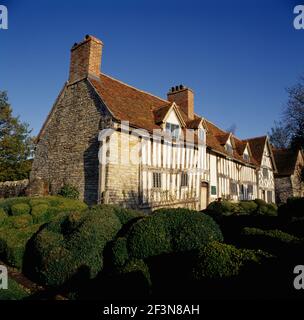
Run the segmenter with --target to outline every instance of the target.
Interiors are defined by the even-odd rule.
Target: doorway
[[[201,183],[200,194],[200,210],[206,209],[206,208],[208,204],[208,183],[202,181]]]

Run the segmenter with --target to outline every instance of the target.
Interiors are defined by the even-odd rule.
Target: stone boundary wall
[[[12,181],[0,182],[0,198],[6,198],[13,197],[24,196],[25,195],[25,191],[29,183],[29,181],[28,179],[24,179],[26,180]]]

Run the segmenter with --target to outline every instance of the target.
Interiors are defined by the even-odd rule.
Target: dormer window
[[[172,138],[178,139],[180,132],[180,126],[177,124],[175,124],[167,122],[166,125],[166,131],[171,134]]]
[[[205,131],[203,129],[199,128],[198,131],[198,136],[201,141],[204,141],[205,139]]]
[[[226,144],[225,147],[226,151],[230,154],[233,154],[233,149],[231,145],[230,144]]]
[[[249,162],[250,158],[248,154],[244,153],[243,155],[243,159],[248,162]]]

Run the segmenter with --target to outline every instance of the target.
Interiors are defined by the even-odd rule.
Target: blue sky
[[[301,0],[210,1],[181,0],[125,1],[95,1],[91,0],[81,1],[36,1],[0,0],[0,4],[7,4],[9,13],[9,30],[0,30],[0,90],[7,90],[15,113],[24,121],[28,122],[33,129],[33,133],[37,134],[61,88],[68,77],[70,49],[74,42],[78,42],[87,34],[93,34],[104,42],[102,71],[127,83],[164,98],[171,85],[183,84],[193,89],[195,93],[195,111],[225,129],[236,125],[236,135],[242,138],[267,134],[274,120],[278,120],[284,104],[288,100],[285,88],[295,83],[304,70],[304,30],[294,30],[293,25],[293,9]]]

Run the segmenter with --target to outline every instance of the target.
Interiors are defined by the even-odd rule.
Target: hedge
[[[244,249],[238,249],[231,245],[220,243],[215,241],[208,244],[197,252],[192,271],[192,278],[195,280],[217,279],[233,277],[234,276],[238,276],[243,268],[250,263],[256,264],[260,263],[261,259],[266,257],[270,257],[270,255],[261,251],[257,251]]]
[[[304,217],[304,197],[293,197],[287,199],[287,202],[279,207],[279,215],[283,217],[290,218],[294,217],[299,218]]]
[[[37,232],[41,225],[49,221],[55,217],[60,213],[64,212],[68,212],[72,210],[83,210],[88,207],[82,202],[60,197],[48,196],[50,197],[32,198],[24,197],[4,199],[0,201],[0,257],[7,263],[13,266],[21,269],[23,264],[22,260],[24,255],[26,245],[28,241],[35,232]]]
[[[133,224],[127,234],[127,246],[128,252],[131,258],[144,259],[149,257],[167,253],[185,251],[194,249],[206,244],[211,241],[217,240],[222,242],[223,236],[218,226],[212,218],[202,213],[185,209],[162,209],[157,211],[151,216],[142,219]]]
[[[208,210],[211,210],[221,215],[230,215],[234,214],[239,211],[238,203],[233,202],[225,200],[220,200],[222,201],[214,201],[210,203],[207,207]]]
[[[243,228],[241,235],[241,245],[249,248],[260,249],[264,250],[268,252],[280,255],[283,254],[291,254],[300,250],[299,253],[302,249],[303,244],[302,240],[294,236],[284,232],[280,230],[264,230],[256,228]]]
[[[29,256],[29,266],[28,271],[34,270],[31,275],[38,282],[48,286],[60,286],[68,282],[72,283],[76,279],[93,279],[103,267],[103,251],[107,243],[113,239],[122,226],[113,210],[100,210],[88,210],[84,212],[75,212],[65,215],[61,215],[53,221],[43,227],[34,237],[28,252]],[[31,254],[35,257],[34,261],[30,260]]]
[[[111,264],[114,269],[124,266],[127,261],[128,261],[129,257],[127,246],[127,239],[124,237],[119,237],[111,244],[110,249]]]

